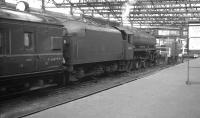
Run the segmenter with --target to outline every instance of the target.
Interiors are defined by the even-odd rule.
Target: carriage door
[[[10,52],[9,48],[10,50],[9,41],[9,37],[10,39],[9,34],[9,30],[5,28],[0,28],[0,76],[3,75],[7,75],[9,72],[10,74],[9,69],[9,68],[7,64],[8,64],[8,55],[10,54],[9,50]]]
[[[5,42],[6,36],[5,38],[6,34],[4,31],[5,30],[0,29],[0,76],[4,75],[5,71],[5,67],[4,69],[5,65],[5,61],[6,55],[5,57],[6,53],[5,54],[6,50],[5,45],[6,47]]]
[[[19,60],[21,64],[21,72],[30,73],[36,71],[35,60],[36,59],[35,54],[35,35],[34,31],[30,30],[24,30],[23,35],[23,44],[24,52],[23,50],[24,56],[20,59],[22,60]]]

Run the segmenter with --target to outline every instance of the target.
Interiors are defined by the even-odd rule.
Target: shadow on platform
[[[186,81],[186,85],[196,85],[200,84],[200,81]]]

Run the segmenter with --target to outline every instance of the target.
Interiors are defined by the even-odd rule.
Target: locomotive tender
[[[46,83],[52,83],[58,81],[56,77],[59,74],[63,78],[62,83],[70,80],[78,79],[90,75],[98,75],[102,73],[118,71],[128,71],[132,69],[138,69],[147,65],[151,65],[156,63],[156,50],[155,46],[156,42],[155,38],[149,34],[139,31],[136,29],[126,29],[122,27],[111,27],[101,26],[75,21],[66,21],[64,22],[51,16],[33,13],[23,12],[6,9],[0,9],[0,93],[8,90],[10,85],[29,87],[38,82],[42,85]],[[48,77],[40,80],[39,76],[45,76],[49,74],[53,76],[52,78]]]

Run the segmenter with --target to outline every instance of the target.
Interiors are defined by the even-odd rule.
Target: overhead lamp
[[[16,9],[20,11],[29,11],[29,4],[27,2],[23,1],[19,1],[16,6]]]

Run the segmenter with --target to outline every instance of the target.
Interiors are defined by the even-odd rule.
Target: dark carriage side
[[[62,25],[59,21],[52,17],[37,14],[33,14],[24,12],[15,11],[7,9],[0,9],[0,39],[1,43],[0,50],[0,88],[1,92],[11,91],[17,88],[22,89],[20,88],[26,87],[30,88],[34,84],[41,84],[41,86],[48,82],[55,81],[48,78],[44,79],[40,79],[39,76],[45,76],[55,72],[60,74],[63,69],[62,62],[62,50],[63,52],[62,46],[63,42],[62,37]]]

